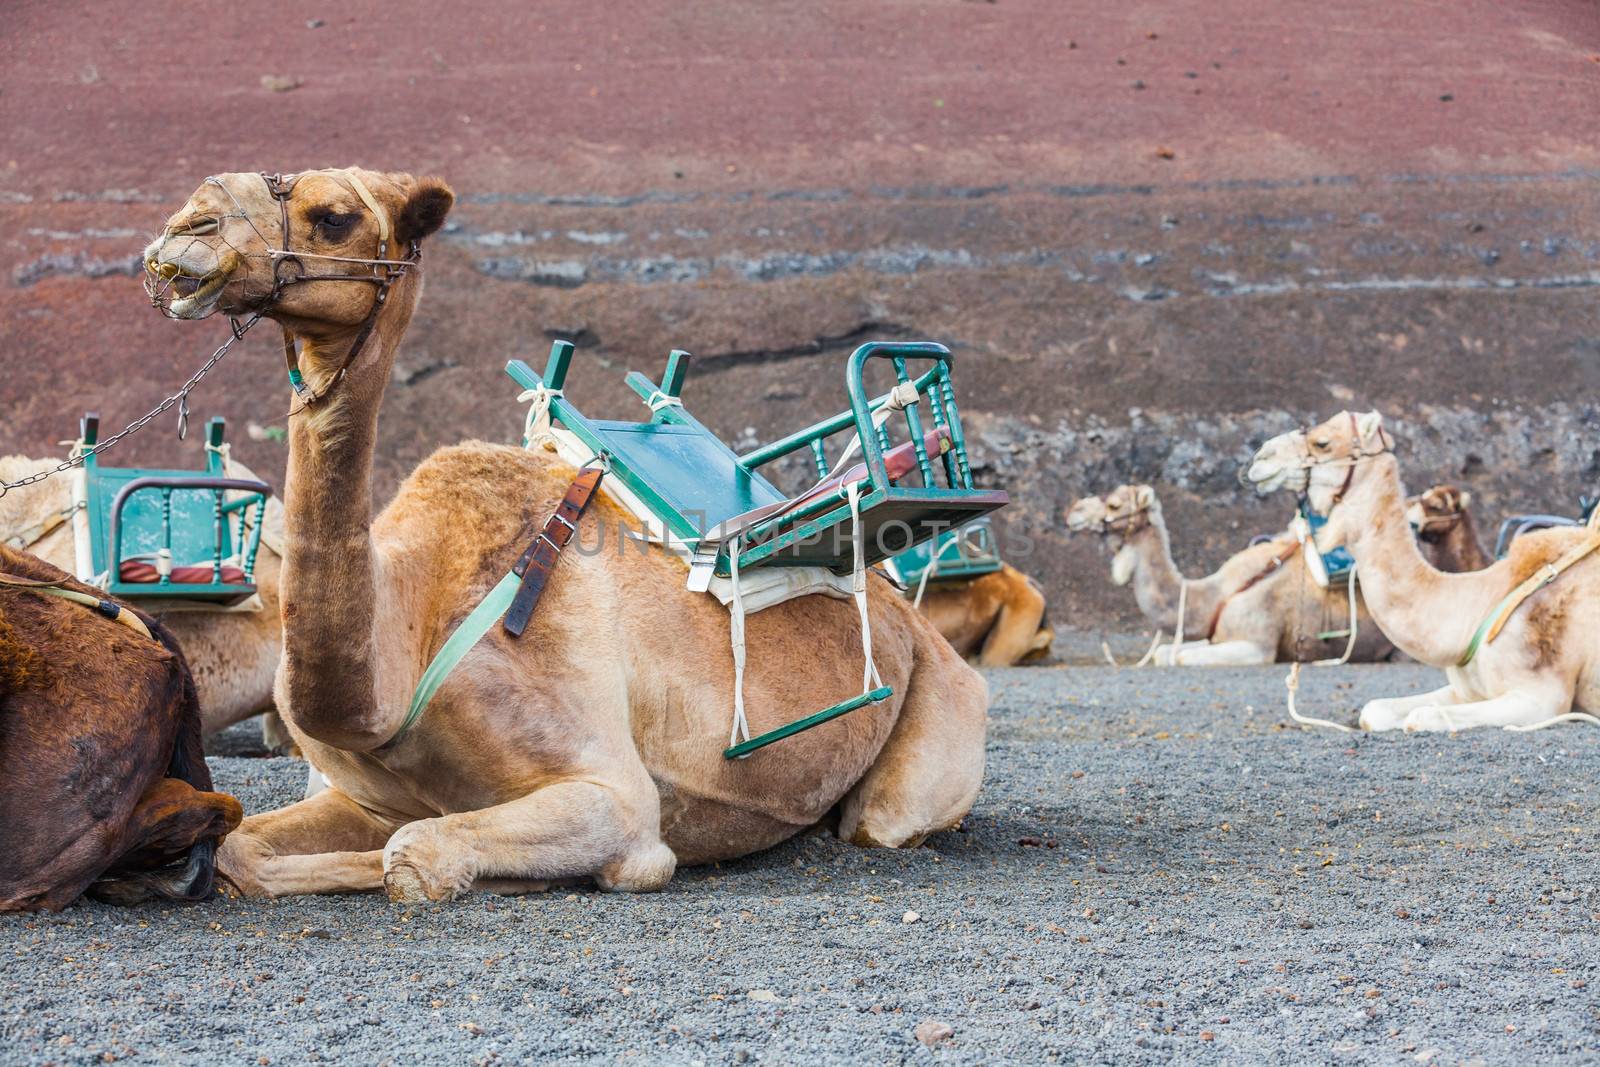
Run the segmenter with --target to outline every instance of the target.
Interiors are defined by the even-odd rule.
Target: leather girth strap
[[[1299,541],[1295,541],[1284,548],[1271,560],[1266,568],[1257,573],[1226,597],[1221,600],[1213,613],[1205,640],[1210,641],[1214,636],[1224,610],[1232,600],[1276,572],[1299,551],[1301,546]]]
[[[578,474],[545,526],[514,567],[486,595],[449,636],[425,668],[413,692],[406,715],[396,733],[375,751],[381,752],[395,747],[414,727],[441,686],[462,658],[492,629],[496,621],[503,621],[504,628],[515,637],[522,634],[561,552],[570,539],[602,476],[601,469],[584,469]]]
[[[569,487],[563,499],[512,569],[522,581],[502,624],[506,632],[515,637],[520,637],[531,617],[560,554],[576,531],[577,523],[587,508],[604,473],[599,467],[581,470]]]

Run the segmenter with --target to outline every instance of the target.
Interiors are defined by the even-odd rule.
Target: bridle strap
[[[293,335],[287,326],[282,326],[287,377],[301,405],[290,412],[290,417],[324,400],[341,382],[371,336],[392,285],[421,260],[421,248],[419,242],[412,242],[404,260],[394,261],[386,258],[392,231],[389,218],[365,184],[353,171],[347,169],[338,173],[347,181],[378,222],[380,240],[377,258],[367,260],[338,257],[343,262],[366,263],[374,268],[373,274],[307,275],[300,257],[290,247],[290,224],[288,203],[300,175],[260,174],[280,206],[281,248],[274,256],[273,276],[274,286],[267,304],[275,303],[286,286],[302,282],[343,280],[369,282],[378,286],[372,306],[336,371],[319,393],[304,381]],[[295,274],[290,278],[282,272],[283,264],[294,264]]]

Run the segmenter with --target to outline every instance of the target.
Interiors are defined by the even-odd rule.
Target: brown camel
[[[920,608],[941,635],[964,657],[986,667],[1003,667],[1047,657],[1054,635],[1047,618],[1044,592],[1034,580],[1005,563],[1000,570],[946,588],[931,584],[923,595]]]
[[[1422,546],[1423,555],[1436,569],[1449,573],[1459,573],[1484,569],[1494,561],[1479,539],[1470,510],[1471,493],[1455,486],[1440,484],[1406,500],[1407,517]]]
[[[1435,692],[1369,701],[1360,713],[1360,725],[1368,730],[1450,731],[1492,725],[1526,728],[1572,712],[1600,712],[1600,657],[1594,635],[1600,630],[1600,554],[1579,552],[1569,569],[1559,567],[1568,551],[1588,545],[1596,532],[1582,527],[1541,530],[1516,538],[1507,557],[1482,570],[1446,575],[1426,563],[1409,529],[1398,465],[1379,414],[1343,412],[1320,425],[1274,437],[1258,451],[1246,474],[1261,492],[1283,489],[1305,494],[1314,510],[1328,519],[1316,537],[1325,551],[1343,544],[1356,559],[1373,617],[1400,649],[1418,661],[1443,668],[1449,683]],[[1531,595],[1512,604],[1507,596],[1531,578]],[[1498,617],[1504,628],[1494,637],[1484,627]]]
[[[102,594],[28,554],[0,546],[0,655],[0,910],[60,910],[84,893],[125,904],[152,896],[193,900],[210,893],[217,842],[240,821],[242,812],[235,798],[214,792],[201,747],[200,716],[194,685],[174,638],[153,618],[134,612],[145,632],[106,617],[92,608],[15,584],[11,579],[51,583],[100,599]]]
[[[178,318],[263,312],[299,342],[296,361],[309,398],[293,400],[286,484],[286,550],[280,582],[286,646],[276,690],[280,713],[330,787],[290,807],[248,818],[218,854],[219,874],[240,892],[258,896],[386,888],[393,900],[448,899],[471,888],[538,889],[555,880],[592,878],[605,888],[639,891],[665,886],[678,864],[722,860],[766,848],[838,812],[838,834],[861,845],[910,846],[962,820],[982,780],[987,710],[986,684],[884,580],[873,578],[870,599],[875,663],[894,696],[736,762],[721,757],[733,700],[729,613],[708,596],[687,591],[684,564],[662,551],[565,552],[520,639],[495,626],[467,652],[411,729],[400,731],[420,675],[449,634],[507,572],[571,485],[575,471],[548,452],[474,442],[443,449],[422,463],[374,520],[370,487],[378,411],[399,343],[420,296],[419,243],[442,224],[454,197],[441,181],[359,170],[305,172],[288,185],[248,172],[207,179],[145,253]],[[859,691],[862,671],[860,626],[852,603],[810,595],[750,616],[745,691],[751,730],[765,730]],[[577,525],[580,545],[628,520],[601,492]],[[381,307],[374,298],[380,274],[394,278]]]
[[[278,601],[279,559],[272,546],[277,539],[264,534],[254,573],[262,608],[252,611],[163,610],[158,615],[183,648],[199,694],[206,736],[252,716],[263,714],[262,730],[268,748],[285,752],[293,745],[272,706],[272,688],[283,641]],[[31,552],[52,565],[69,572],[76,566],[70,480],[64,475],[15,489],[0,498],[0,542]],[[0,481],[15,481],[56,465],[57,461],[0,455]],[[268,501],[268,528],[281,524],[281,504],[275,498]],[[229,477],[255,478],[245,467],[230,461]]]
[[[1188,666],[1237,665],[1303,661],[1339,657],[1347,650],[1350,612],[1346,582],[1334,581],[1326,589],[1315,582],[1295,534],[1286,533],[1238,552],[1205,578],[1185,579],[1172,560],[1169,536],[1155,491],[1148,485],[1123,485],[1103,498],[1090,496],[1076,501],[1067,512],[1068,531],[1099,533],[1113,550],[1112,579],[1118,586],[1132,582],[1140,611],[1159,628],[1177,630],[1180,599],[1183,605],[1182,646],[1159,648],[1156,663]],[[1361,662],[1382,661],[1391,655],[1394,647],[1373,625],[1357,592],[1357,636],[1349,658]]]

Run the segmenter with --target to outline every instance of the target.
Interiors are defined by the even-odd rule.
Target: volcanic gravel
[[[733,864],[682,871],[661,894],[616,896],[584,888],[516,899],[474,894],[451,904],[401,908],[375,895],[120,908],[83,903],[61,914],[0,917],[0,1063],[140,1061],[193,1063],[639,1061],[672,1063],[903,1062],[1592,1062],[1600,1052],[1600,895],[1594,888],[1593,796],[1600,732],[1572,725],[1532,734],[1344,735],[1285,726],[1281,668],[1170,671],[1057,666],[990,673],[994,702],[986,786],[966,826],[911,852],[861,851],[818,833]],[[225,734],[212,761],[217,783],[257,812],[297,798],[304,765],[250,756],[251,725]],[[1348,719],[1363,699],[1437,685],[1437,672],[1408,665],[1307,671],[1301,708]]]

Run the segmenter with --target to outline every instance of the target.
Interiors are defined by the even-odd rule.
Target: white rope
[[[1565,722],[1586,722],[1600,727],[1600,718],[1587,713],[1574,711],[1555,716],[1537,723],[1525,725],[1508,724],[1502,728],[1512,732],[1531,732],[1541,730]]]
[[[1356,643],[1358,618],[1356,592],[1357,567],[1353,562],[1347,574],[1347,597],[1349,617],[1347,645],[1340,657],[1315,661],[1315,666],[1336,666],[1343,665],[1349,661]]]
[[[645,401],[652,413],[657,413],[666,408],[674,407],[682,409],[683,405],[680,397],[669,395],[655,389]]]
[[[860,488],[858,482],[852,482],[847,489],[852,521],[852,549],[854,557],[852,583],[861,623],[864,662],[862,691],[864,695],[873,688],[883,685],[874,661],[872,651],[872,638],[867,599],[867,573],[864,561],[864,534],[860,518]]]
[[[737,536],[729,542],[729,554],[732,588],[732,598],[730,608],[730,630],[735,677],[734,686],[734,711],[729,748],[749,739],[749,727],[744,706],[743,685],[746,657],[745,628],[745,613],[740,581],[739,566],[740,540]]]
[[[1312,666],[1323,667],[1346,665],[1352,655],[1357,639],[1358,616],[1356,602],[1356,566],[1353,562],[1347,577],[1347,596],[1349,612],[1348,640],[1343,654],[1336,658],[1313,661]],[[1328,728],[1347,733],[1357,732],[1356,728],[1330,720],[1300,715],[1296,707],[1295,695],[1298,687],[1298,677],[1301,666],[1300,662],[1294,662],[1286,680],[1288,714],[1292,720],[1302,725]],[[1446,716],[1445,721],[1448,726],[1450,721]]]
[[[1355,728],[1334,721],[1301,715],[1296,708],[1295,695],[1298,688],[1299,674],[1302,664],[1296,661],[1292,666],[1286,681],[1288,713],[1292,720],[1302,725],[1327,728],[1342,732],[1351,733],[1356,732]]]
[[[525,418],[524,433],[524,440],[529,443],[548,432],[551,426],[549,411],[550,405],[553,400],[564,396],[563,390],[551,389],[541,385],[524,391],[517,396],[517,403],[533,402]]]
[[[936,538],[934,547],[929,565],[923,572],[919,580],[913,603],[913,609],[920,609],[921,604],[929,581],[938,568],[940,553]]]
[[[1139,660],[1134,663],[1133,667],[1144,667],[1152,662],[1161,644],[1163,635],[1163,631],[1158,628],[1154,638],[1150,646],[1146,652]]]
[[[1170,666],[1179,666],[1178,655],[1182,645],[1185,627],[1186,602],[1188,583],[1187,578],[1180,578],[1180,593],[1176,626],[1171,647],[1172,651]]]

